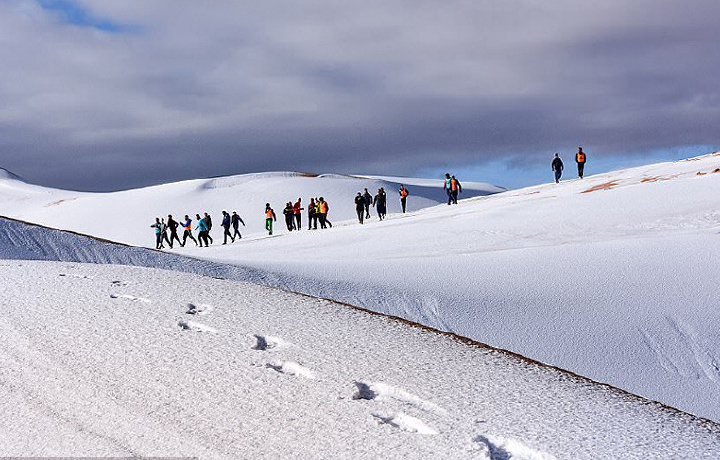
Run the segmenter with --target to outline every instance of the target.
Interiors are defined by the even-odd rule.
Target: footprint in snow
[[[427,435],[435,435],[440,433],[418,418],[400,412],[398,413],[373,413],[372,416],[381,424],[386,424],[404,431]]]
[[[123,299],[128,300],[134,302],[144,303],[148,304],[152,302],[148,299],[125,294],[121,295],[115,294],[111,294],[110,297],[114,299]]]
[[[214,333],[218,332],[213,328],[203,324],[192,321],[181,320],[178,321],[178,325],[181,329],[186,330],[190,330],[198,332]]]
[[[254,336],[256,339],[256,344],[251,349],[264,351],[276,348],[286,347],[286,346],[290,345],[289,343],[280,338],[271,336],[255,335]]]
[[[477,436],[473,441],[479,444],[479,450],[483,455],[483,460],[558,460],[554,456],[545,452],[533,449],[515,439],[498,436]]]
[[[84,275],[74,274],[70,274],[60,273],[59,276],[65,277],[69,277],[81,279],[93,279],[92,277]]]
[[[442,415],[447,414],[446,410],[434,403],[423,399],[418,396],[408,392],[406,390],[389,385],[381,382],[369,382],[355,381],[358,390],[353,397],[354,400],[376,400],[380,401],[387,400],[393,400],[408,404],[426,412],[430,412]]]
[[[188,302],[186,314],[202,316],[207,314],[215,308],[207,304],[197,304],[197,305]]]
[[[304,377],[310,379],[314,379],[315,377],[314,373],[308,368],[299,364],[299,363],[291,361],[277,361],[275,362],[270,362],[266,364],[266,367],[274,370],[280,373]]]

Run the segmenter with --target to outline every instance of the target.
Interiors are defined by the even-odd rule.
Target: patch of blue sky
[[[57,15],[61,22],[80,27],[87,27],[110,33],[136,33],[140,31],[140,27],[133,25],[120,23],[108,18],[97,17],[85,7],[72,1],[66,0],[37,0],[38,4],[45,10],[50,11]]]

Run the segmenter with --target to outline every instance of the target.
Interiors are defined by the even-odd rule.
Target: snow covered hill
[[[215,228],[220,229],[221,210],[237,211],[248,226],[240,230],[245,235],[264,234],[264,217],[265,203],[270,202],[279,218],[277,225],[282,228],[282,212],[286,202],[302,198],[303,206],[307,206],[309,199],[323,196],[330,205],[329,219],[334,223],[355,218],[353,198],[366,187],[372,195],[382,186],[388,194],[388,213],[401,212],[397,190],[402,182],[410,189],[409,210],[420,209],[446,201],[442,180],[430,181],[423,179],[401,178],[373,179],[356,176],[322,175],[288,172],[261,173],[186,181],[112,193],[88,193],[46,188],[30,184],[7,171],[0,175],[0,215],[106,238],[119,242],[154,248],[154,235],[150,226],[156,217],[165,217],[170,213],[177,221],[187,213],[195,221],[195,215],[207,212],[215,219]],[[463,183],[463,196],[480,196],[501,192],[505,189],[484,183]]]
[[[189,254],[235,263],[271,272],[292,290],[341,300],[483,341],[715,420],[720,420],[720,301],[714,283],[720,276],[720,153],[694,159],[625,170],[461,201],[460,206],[440,206],[372,225],[346,227],[324,234],[289,235],[230,248],[190,249]]]
[[[578,460],[585,459],[714,459],[720,457],[720,426],[605,386],[492,349],[336,303],[235,280],[266,276],[262,272],[173,254],[120,245],[0,218],[0,298],[3,306],[0,345],[0,456],[197,456],[202,459],[323,458]]]
[[[252,280],[312,295],[335,299],[453,332],[542,361],[714,420],[720,419],[720,313],[713,282],[720,274],[718,251],[720,243],[720,153],[678,162],[658,164],[464,200],[457,206],[428,207],[362,226],[337,219],[331,231],[283,233],[268,239],[255,234],[235,245],[179,249],[178,253],[235,265]],[[210,201],[214,184],[222,190],[234,190],[232,178],[217,181],[193,181],[113,194],[98,194],[44,207],[63,198],[63,194],[7,179],[11,190],[0,190],[0,213],[136,244],[151,244],[152,236],[146,219],[159,209],[183,208],[183,203]],[[289,190],[299,188],[305,177],[267,177],[255,182],[241,175],[248,198],[264,205],[260,196],[274,193],[292,180]],[[324,191],[336,188],[352,198],[363,178],[313,178],[324,183]],[[123,225],[107,225],[107,214],[122,208]],[[443,200],[441,188],[427,189]],[[262,216],[257,216],[251,225],[261,225]],[[352,204],[345,209],[352,218]]]

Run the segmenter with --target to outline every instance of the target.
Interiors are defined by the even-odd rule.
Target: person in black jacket
[[[380,220],[384,219],[386,215],[386,210],[387,198],[385,193],[384,188],[380,188],[377,193],[373,200],[373,204],[376,208],[377,213]]]
[[[310,198],[310,201],[308,207],[308,230],[317,229],[317,223],[318,217],[316,211],[317,206],[314,198]]]
[[[283,211],[284,217],[285,215],[285,220],[288,231],[293,231],[295,228],[294,211],[293,206],[291,202],[287,202],[285,207]]]
[[[206,211],[204,214],[204,220],[207,227],[206,240],[209,240],[210,244],[213,244],[213,239],[210,235],[210,231],[212,228],[212,220],[210,216]]]
[[[354,200],[356,208],[356,211],[360,224],[363,224],[363,220],[365,215],[365,211],[366,201],[360,192],[358,192]]]
[[[224,230],[224,235],[223,233],[224,240],[223,245],[226,245],[229,236],[232,242],[234,242],[234,238],[230,232],[231,221],[229,213],[223,209],[222,213],[223,217],[221,224]]]
[[[562,175],[563,167],[563,163],[561,159],[560,158],[558,153],[555,153],[555,157],[552,162],[552,170],[554,171],[555,175],[555,182],[558,183]]]
[[[178,222],[173,219],[172,215],[168,215],[167,225],[170,231],[170,236],[169,240],[170,248],[174,247],[173,246],[173,240],[177,240],[178,244],[182,247],[183,245],[178,235],[177,230],[179,226]]]
[[[363,197],[365,201],[364,207],[365,213],[365,218],[370,218],[371,216],[369,210],[369,209],[373,202],[373,196],[369,193],[367,188],[364,189]]]
[[[231,217],[231,223],[233,227],[234,231],[233,236],[233,243],[235,239],[235,237],[241,240],[242,236],[238,230],[240,222],[244,226],[246,226],[244,222],[237,213],[238,212],[234,211]]]

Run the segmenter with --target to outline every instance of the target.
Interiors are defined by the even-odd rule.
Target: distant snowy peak
[[[434,179],[389,176],[361,175],[357,175],[353,177],[384,181],[411,186],[424,187],[443,187],[444,181],[442,177]],[[479,182],[461,181],[462,188],[466,190],[481,191],[487,192],[487,194],[499,193],[509,190],[503,187],[484,182]]]
[[[24,179],[17,175],[4,168],[0,167],[0,180],[16,181],[18,182],[27,183]]]

